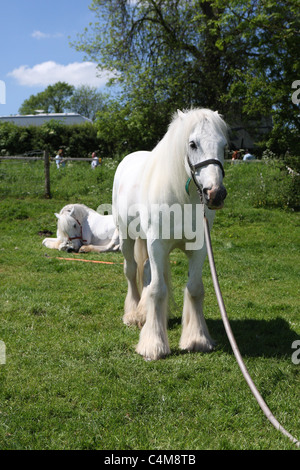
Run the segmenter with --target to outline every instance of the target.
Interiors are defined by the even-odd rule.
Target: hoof
[[[122,319],[124,324],[128,326],[139,326],[139,319],[136,311],[132,311],[130,312],[126,312],[128,313],[124,314],[123,319]]]
[[[180,342],[180,349],[186,351],[195,352],[199,352],[208,353],[213,351],[217,343],[216,342],[212,340],[205,339],[203,340],[198,340],[187,342],[189,343]]]
[[[156,345],[152,343],[147,346],[143,345],[140,341],[136,348],[136,352],[141,355],[144,359],[146,362],[162,359],[169,355],[170,354],[170,350],[169,346],[161,343],[157,343]]]

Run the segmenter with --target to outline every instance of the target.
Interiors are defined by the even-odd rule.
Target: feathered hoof
[[[133,325],[136,326],[140,329],[142,328],[145,323],[146,319],[146,317],[145,313],[141,308],[140,310],[139,304],[138,304],[135,309],[132,309],[124,314],[123,319],[124,324],[125,324],[129,326]]]
[[[148,346],[143,345],[140,341],[136,348],[136,352],[141,355],[144,359],[146,361],[153,361],[165,358],[167,356],[170,354],[170,349],[168,345],[162,344],[155,344],[157,345],[152,344]]]
[[[180,349],[185,351],[194,352],[198,352],[209,353],[213,351],[217,343],[214,340],[205,338],[204,339],[185,342],[183,341],[180,342]]]
[[[123,320],[123,323],[128,326],[136,326],[140,327],[139,324],[139,318],[137,314],[137,311],[132,311],[125,313],[122,320]]]

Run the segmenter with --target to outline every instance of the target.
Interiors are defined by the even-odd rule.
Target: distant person
[[[235,150],[232,155],[232,163],[236,163],[234,162],[239,159],[239,151],[237,150]]]
[[[255,156],[254,156],[250,153],[248,149],[246,149],[246,152],[243,158],[243,162],[244,161],[254,160],[255,158]]]
[[[57,154],[55,158],[55,162],[56,162],[57,169],[61,169],[60,168],[65,166],[65,161],[63,159],[63,150],[61,149],[59,149]]]
[[[98,158],[95,151],[94,153],[93,151],[92,155],[92,159],[93,159],[91,163],[91,168],[94,169],[101,163],[101,158]]]

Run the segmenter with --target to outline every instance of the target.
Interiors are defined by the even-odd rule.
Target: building
[[[239,119],[230,123],[230,148],[239,150],[240,149],[249,149],[254,150],[257,148],[257,144],[262,140],[264,140],[266,134],[267,134],[272,130],[273,126],[272,120],[271,116],[269,117],[263,117],[258,121],[251,121],[249,120],[245,122]]]
[[[40,113],[35,115],[20,115],[4,116],[0,116],[0,122],[9,122],[17,125],[26,127],[29,126],[40,126],[50,121],[55,120],[67,125],[78,124],[82,124],[87,122],[92,123],[92,120],[89,119],[76,113],[58,113],[44,114]]]

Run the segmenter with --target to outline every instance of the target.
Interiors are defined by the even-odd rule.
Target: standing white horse
[[[58,219],[57,226],[57,238],[45,238],[42,243],[45,247],[66,251],[93,252],[119,251],[119,242],[118,231],[114,223],[112,215],[102,215],[90,208],[82,204],[70,204],[63,207],[58,215],[56,212],[55,215]]]
[[[206,247],[203,241],[203,218],[204,210],[211,229],[216,209],[222,208],[227,193],[222,183],[224,174],[223,165],[225,148],[227,144],[227,126],[218,113],[207,109],[196,109],[185,112],[178,111],[170,125],[168,131],[152,152],[140,151],[129,155],[120,163],[115,175],[113,190],[113,210],[114,220],[119,232],[121,250],[125,259],[124,270],[128,283],[128,290],[125,302],[124,324],[143,325],[136,351],[148,360],[154,360],[164,357],[170,353],[167,335],[167,317],[169,290],[169,254],[175,247],[184,250],[189,260],[189,278],[185,289],[180,347],[182,350],[207,352],[213,349],[214,343],[209,334],[202,309],[204,294],[202,279],[202,269],[206,254]],[[144,285],[140,294],[136,281],[139,272]]]

